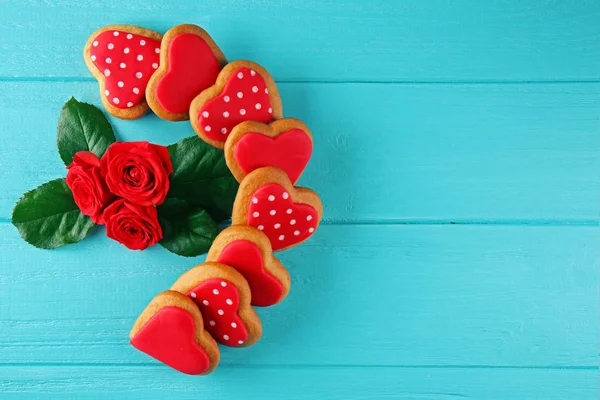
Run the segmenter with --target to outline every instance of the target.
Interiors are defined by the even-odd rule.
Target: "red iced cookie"
[[[316,230],[322,217],[322,204],[317,194],[311,190],[304,188],[297,188],[292,185],[287,175],[283,170],[273,167],[264,167],[256,170],[247,175],[241,183],[233,206],[232,225],[249,225],[265,233],[271,242],[273,251],[279,251],[296,245],[308,239]]]
[[[225,146],[225,154],[227,165],[239,182],[249,173],[256,169],[267,166],[278,167],[286,172],[292,183],[296,183],[311,157],[313,144],[311,131],[300,120],[288,118],[275,121],[268,125],[252,121],[243,122],[235,127],[227,139]]]
[[[194,302],[180,293],[172,291],[167,291],[156,296],[138,318],[130,334],[130,343],[139,350],[181,372],[194,375],[207,374],[215,369],[219,361],[219,352],[218,347],[214,340],[203,328],[203,317]]]
[[[222,344],[235,347],[252,345],[260,338],[262,331],[261,322],[250,304],[251,298],[251,293],[247,282],[241,274],[231,267],[220,263],[212,262],[207,262],[191,269],[184,273],[173,285],[171,289],[189,296],[197,305],[202,313],[205,323],[205,328],[213,337],[217,341]]]
[[[234,61],[225,66],[218,76],[215,85],[205,90],[194,99],[190,107],[190,119],[192,126],[198,135],[208,143],[218,148],[223,148],[228,136],[236,125],[245,121],[256,121],[265,123],[282,118],[282,105],[275,83],[269,73],[262,67],[255,63],[247,61]]]
[[[214,241],[207,255],[207,261],[214,261],[231,266],[241,273],[248,282],[252,293],[251,298],[251,303],[256,306],[270,306],[282,301],[289,291],[290,285],[289,274],[282,264],[273,256],[270,241],[265,234],[250,226],[231,226],[221,232]]]
[[[100,29],[91,35],[84,49],[84,58],[89,69],[100,83],[101,97],[103,104],[110,114],[123,119],[137,119],[147,111],[148,107],[145,97],[145,92],[149,79],[159,67],[160,59],[161,35],[153,31],[138,27],[126,25],[112,25]]]
[[[173,27],[165,33],[162,43],[160,67],[149,81],[146,91],[146,97],[151,109],[161,118],[174,121],[185,120],[189,118],[189,110],[190,104],[195,97],[205,89],[213,85],[223,65],[227,62],[222,52],[208,33],[196,25],[185,24]]]

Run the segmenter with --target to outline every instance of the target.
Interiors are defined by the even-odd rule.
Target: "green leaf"
[[[170,178],[171,184],[168,197],[186,200],[190,205],[205,208],[213,219],[218,222],[228,219],[231,215],[233,204],[239,185],[229,170],[226,164],[223,151],[209,145],[196,136],[182,140],[168,147],[174,171]]]
[[[116,141],[115,135],[110,124],[105,116],[100,109],[90,104],[79,102],[72,97],[63,107],[58,123],[57,136],[57,144],[60,157],[67,166],[72,162],[74,154],[80,151],[89,151],[101,157],[109,146]]]
[[[23,239],[29,243],[39,248],[50,249],[77,242],[83,239],[94,224],[90,218],[82,214],[73,199],[72,193],[64,179],[58,179],[46,183],[31,191],[25,193],[15,206],[12,216],[12,223],[18,230]]]
[[[185,200],[171,198],[166,200],[162,205],[158,207],[159,221],[163,230],[163,238],[159,243],[168,250],[179,255],[189,257],[200,255],[207,252],[218,233],[217,225],[208,213],[202,208],[190,206]]]

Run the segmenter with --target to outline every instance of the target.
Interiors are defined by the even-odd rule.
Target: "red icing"
[[[159,65],[160,59],[160,41],[143,36],[122,31],[111,31],[101,32],[94,40],[90,49],[90,56],[93,63],[105,77],[105,91],[104,95],[108,100],[110,104],[118,108],[125,109],[132,107],[141,103],[144,99],[145,90],[149,79]]]
[[[272,120],[272,109],[267,87],[264,78],[257,72],[248,68],[239,68],[231,74],[221,94],[204,104],[197,115],[199,125],[207,137],[214,140],[224,142],[231,131],[236,125],[244,121],[251,120],[266,123]]]
[[[204,349],[195,341],[195,325],[193,317],[185,310],[174,306],[168,306],[157,312],[137,333],[131,340],[131,344],[139,350],[183,373],[196,375],[204,372],[210,367],[210,360]]]
[[[308,162],[312,152],[312,142],[305,132],[300,129],[296,128],[291,130],[284,132],[275,137],[271,137],[255,132],[246,133],[236,144],[234,152],[235,159],[243,172],[247,174],[260,167],[271,166],[277,167],[285,171],[293,184],[297,181]]]
[[[242,320],[238,315],[238,311],[240,304],[240,298],[238,290],[233,283],[223,279],[217,278],[213,278],[202,282],[186,294],[193,299],[199,307],[203,315],[205,328],[217,342],[231,346],[239,346],[247,340],[248,336],[248,331]]]
[[[307,204],[294,203],[284,187],[274,182],[260,187],[252,196],[248,210],[248,224],[262,231],[269,237],[274,251],[291,246],[311,236],[317,225],[318,215],[314,207]]]
[[[156,89],[156,97],[162,108],[171,113],[181,113],[188,112],[191,101],[201,92],[214,84],[221,69],[220,62],[204,39],[194,34],[186,33],[177,35],[170,41],[168,51],[168,71],[160,80]]]
[[[230,266],[234,268],[244,276],[248,282],[252,293],[252,304],[259,306],[269,306],[277,303],[281,298],[284,292],[283,285],[275,278],[265,270],[263,260],[262,254],[259,247],[253,242],[246,240],[237,240],[230,243],[224,247],[217,261]]]

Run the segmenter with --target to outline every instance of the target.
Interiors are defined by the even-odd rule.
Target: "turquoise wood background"
[[[596,0],[447,1],[437,0],[299,0],[196,1],[0,0],[0,398],[5,399],[351,399],[596,399],[598,395],[598,321],[600,174],[600,3]],[[11,207],[24,191],[66,173],[55,148],[55,126],[61,106],[71,96],[100,105],[97,85],[85,66],[80,53],[89,33],[108,23],[132,23],[162,31],[181,22],[200,24],[212,34],[230,60],[250,58],[271,70],[281,90],[285,115],[303,119],[314,131],[316,151],[301,184],[314,188],[322,197],[326,209],[324,225],[310,242],[280,255],[293,277],[292,293],[280,306],[259,310],[265,328],[263,340],[249,349],[223,349],[221,366],[209,377],[190,377],[175,373],[128,346],[128,332],[136,317],[154,295],[168,287],[182,272],[204,259],[179,258],[157,247],[144,252],[131,252],[104,237],[102,228],[80,244],[53,251],[36,250],[23,242],[10,222]],[[168,123],[150,115],[136,122],[112,120],[120,139],[171,143],[193,133],[188,123]]]

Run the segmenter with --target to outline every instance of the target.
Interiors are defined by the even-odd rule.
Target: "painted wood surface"
[[[218,2],[80,1],[0,0],[0,304],[0,399],[161,399],[165,397],[227,399],[596,399],[598,394],[599,303],[600,91],[600,3],[591,0],[554,2],[531,0],[516,2],[488,1],[323,1],[227,0]],[[286,116],[304,119],[315,135],[315,153],[300,183],[318,191],[325,205],[325,223],[310,242],[279,255],[293,277],[291,295],[279,306],[259,310],[265,335],[256,346],[246,349],[222,349],[222,365],[212,377],[192,378],[175,373],[129,347],[126,336],[137,315],[156,293],[167,288],[183,271],[204,260],[180,258],[158,247],[134,253],[105,238],[101,228],[79,244],[53,251],[36,250],[23,242],[10,222],[11,207],[24,191],[66,173],[55,148],[55,128],[61,105],[71,96],[100,105],[97,88],[80,57],[83,44],[90,32],[107,23],[133,23],[160,30],[182,22],[198,23],[210,31],[230,59],[250,58],[268,67],[279,83]],[[111,119],[121,140],[148,140],[166,145],[193,134],[188,123],[168,123],[150,115],[136,122]]]

